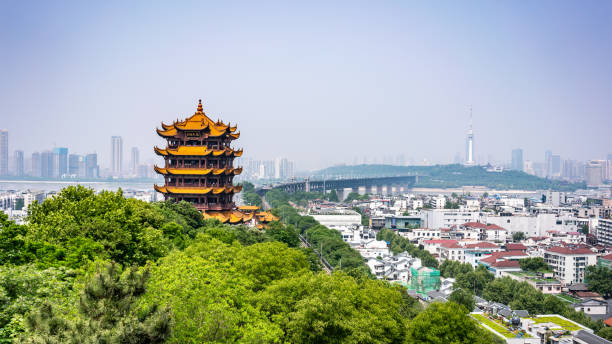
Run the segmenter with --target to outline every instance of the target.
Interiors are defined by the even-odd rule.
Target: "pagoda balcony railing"
[[[225,183],[211,183],[207,184],[189,183],[171,182],[167,182],[167,186],[182,187],[203,187],[201,188],[208,187],[215,187],[224,186],[226,187],[233,186],[233,184]]]

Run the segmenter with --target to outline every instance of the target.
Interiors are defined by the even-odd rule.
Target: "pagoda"
[[[177,120],[170,124],[161,123],[162,129],[157,129],[157,134],[168,141],[165,149],[154,147],[154,152],[164,158],[164,167],[154,166],[156,172],[164,176],[165,182],[163,186],[154,185],[155,190],[163,194],[166,200],[171,199],[177,202],[186,201],[191,203],[202,212],[205,218],[216,218],[222,222],[237,223],[248,223],[261,224],[275,219],[271,214],[264,212],[238,210],[233,201],[234,194],[240,192],[242,187],[233,185],[233,178],[242,172],[242,167],[234,167],[234,159],[243,155],[243,149],[235,150],[231,147],[232,141],[238,139],[240,135],[237,131],[237,126],[226,124],[219,120],[215,122],[205,114],[200,99],[196,112],[191,116],[182,121]]]

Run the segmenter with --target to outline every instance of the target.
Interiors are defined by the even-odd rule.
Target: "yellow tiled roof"
[[[185,131],[200,131],[208,129],[208,137],[218,137],[224,134],[229,133],[232,138],[239,138],[234,134],[230,134],[236,132],[237,127],[225,124],[221,121],[213,122],[204,112],[202,106],[201,99],[198,105],[197,111],[191,116],[182,121],[175,121],[173,124],[169,125],[162,123],[163,130],[157,130],[157,133],[161,136],[166,137],[170,137],[174,136],[178,133],[177,129]]]
[[[213,194],[230,193],[235,193],[240,192],[242,186],[228,187],[182,187],[164,186],[160,186],[154,185],[155,190],[161,193],[178,194],[207,194],[212,192]]]
[[[236,157],[240,157],[244,151],[242,149],[238,150],[233,150],[232,148],[226,147],[222,149],[209,149],[204,146],[180,146],[177,148],[170,148],[162,149],[154,146],[154,150],[158,155],[165,156],[169,155],[176,156],[207,156],[211,154],[214,156],[219,156],[223,155],[228,156],[234,155]]]
[[[154,165],[154,170],[158,173],[164,175],[207,175],[212,173],[214,175],[219,175],[223,174],[228,175],[232,174],[237,175],[242,173],[242,167],[236,168],[222,168],[218,169],[212,168],[205,169],[183,168],[162,168]]]

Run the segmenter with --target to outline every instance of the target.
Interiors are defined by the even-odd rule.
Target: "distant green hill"
[[[518,171],[488,172],[485,167],[479,166],[468,167],[457,164],[451,165],[415,166],[371,165],[337,166],[327,168],[314,173],[314,177],[327,177],[325,178],[342,177],[349,178],[412,175],[418,175],[418,182],[415,186],[420,187],[443,188],[450,188],[466,186],[483,186],[494,189],[552,190],[559,191],[573,191],[585,187],[585,183],[572,183],[541,178]]]

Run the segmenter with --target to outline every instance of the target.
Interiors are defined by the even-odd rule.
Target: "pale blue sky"
[[[612,151],[609,137],[612,121],[612,1],[462,1],[326,2],[142,1],[6,1],[0,1],[0,127],[10,130],[10,150],[24,149],[27,153],[63,145],[79,153],[98,152],[103,165],[109,162],[111,135],[124,136],[124,155],[128,158],[130,146],[139,146],[143,160],[154,157],[151,146],[162,143],[154,131],[158,123],[193,114],[198,98],[203,98],[208,115],[238,124],[243,136],[235,144],[245,148],[245,157],[258,158],[290,157],[300,169],[321,168],[337,162],[352,162],[355,157],[405,154],[407,159],[449,162],[464,149],[469,104],[473,104],[476,157],[509,160],[512,148],[523,147],[525,159],[542,160],[546,148],[565,158],[582,159],[601,158]]]

